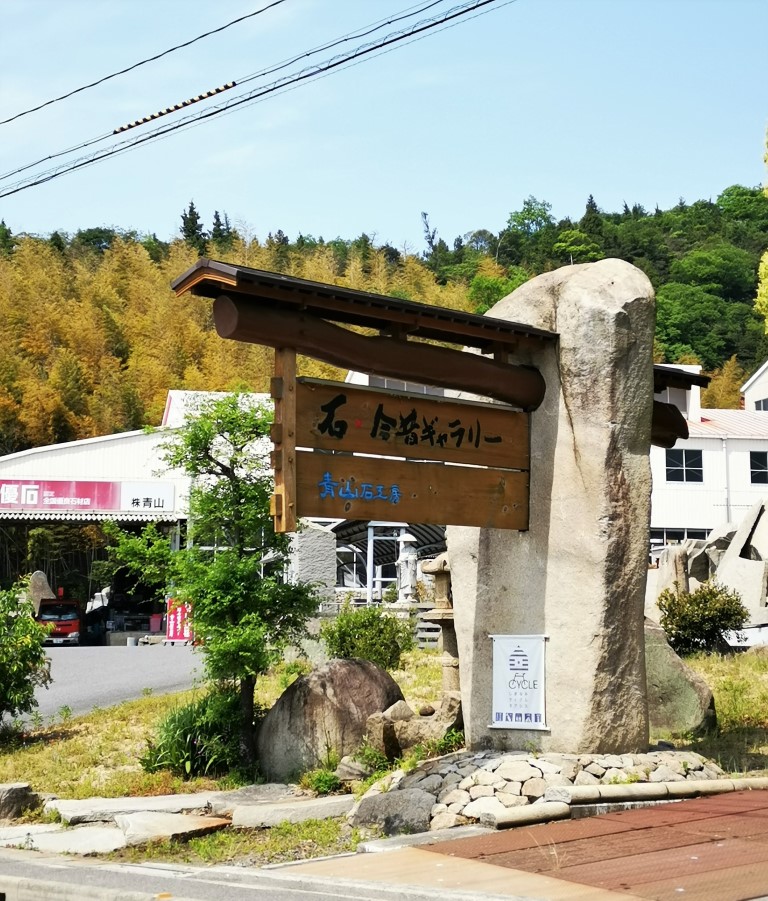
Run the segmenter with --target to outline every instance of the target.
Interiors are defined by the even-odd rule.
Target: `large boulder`
[[[325,765],[335,755],[340,758],[353,753],[360,746],[368,719],[372,714],[386,710],[403,697],[400,688],[386,671],[372,662],[360,659],[333,659],[327,664],[296,680],[281,696],[266,716],[258,735],[258,753],[262,773],[270,780],[288,780],[310,769]]]
[[[655,314],[653,286],[643,272],[623,261],[606,259],[590,264],[568,266],[530,280],[492,308],[487,315],[558,333],[558,342],[522,342],[512,362],[537,368],[547,384],[542,406],[530,413],[530,515],[528,531],[448,526],[447,535],[466,739],[470,749],[535,747],[539,751],[623,753],[647,747],[648,723],[643,634],[644,599],[648,556],[651,483],[649,453],[653,407],[653,342]],[[502,729],[491,726],[494,635],[546,635],[546,730]]]
[[[675,734],[695,733],[714,728],[716,719],[713,694],[704,680],[686,665],[670,646],[662,628],[647,618],[645,624],[646,667],[649,707],[649,718],[652,731]]]

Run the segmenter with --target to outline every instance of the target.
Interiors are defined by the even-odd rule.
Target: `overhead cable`
[[[233,20],[220,27],[213,29],[183,43],[174,46],[160,53],[142,60],[116,72],[110,74],[31,108],[18,113],[6,119],[0,121],[0,125],[5,125],[17,119],[32,113],[103,83],[163,57],[178,50],[185,48],[203,39],[220,32],[232,26],[262,13],[285,2],[285,0],[273,0],[275,1],[262,8]]]
[[[364,37],[388,25],[396,23],[420,14],[446,0],[432,0],[429,2],[415,5],[404,9],[390,17],[370,24],[339,38],[316,47],[255,73],[234,80],[229,84],[233,86],[251,81],[279,71],[302,59],[308,58],[346,42]],[[128,126],[122,126],[74,146],[52,153],[33,162],[9,171],[0,175],[0,182],[44,163],[92,146],[122,131],[128,130]],[[159,118],[158,113],[132,123],[130,127],[141,125]],[[188,106],[190,102],[182,102],[166,109],[163,114],[176,111],[182,107]],[[221,92],[217,89],[208,93],[209,97]],[[206,95],[202,95],[194,100],[207,99]]]
[[[240,95],[202,113],[189,115],[179,122],[159,127],[150,133],[122,141],[110,148],[94,152],[88,156],[60,166],[38,176],[30,176],[28,180],[15,183],[0,193],[1,198],[52,180],[68,173],[124,152],[142,144],[249,103],[309,79],[314,78],[376,51],[420,34],[494,3],[499,0],[469,0],[439,16],[417,22],[411,28],[388,34],[378,41],[363,45],[345,54],[340,54],[328,61],[305,69],[296,74],[286,76],[263,88],[256,88],[244,95]],[[508,0],[503,6],[515,0]]]

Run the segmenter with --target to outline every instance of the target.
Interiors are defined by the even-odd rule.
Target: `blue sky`
[[[529,194],[550,202],[555,216],[581,217],[589,193],[605,211],[620,210],[624,202],[668,208],[679,200],[714,199],[729,184],[757,185],[766,182],[764,158],[768,112],[768,1],[758,0],[496,0],[489,13],[334,74],[9,197],[0,198],[0,216],[13,231],[40,234],[106,225],[155,233],[164,240],[177,236],[181,211],[193,200],[208,227],[217,209],[250,236],[265,238],[269,231],[353,239],[362,232],[411,251],[423,250],[422,210],[446,241],[479,227],[498,232]],[[175,54],[0,127],[0,175],[110,131],[121,125],[404,10],[414,0],[286,0],[281,5]],[[40,0],[3,0],[0,40],[0,120],[267,5],[266,0]],[[448,0],[425,16],[461,2]]]

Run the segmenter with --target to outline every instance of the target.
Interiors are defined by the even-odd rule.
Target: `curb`
[[[567,787],[559,786],[547,789],[542,800],[525,807],[511,808],[501,814],[483,814],[480,818],[480,824],[489,828],[500,829],[536,824],[554,819],[565,819],[573,816],[573,808],[585,805],[670,801],[738,791],[768,790],[768,777],[748,777],[743,779],[697,780],[674,782],[592,785]]]

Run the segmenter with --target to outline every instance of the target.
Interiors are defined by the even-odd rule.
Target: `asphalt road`
[[[165,897],[188,901],[343,901],[445,901],[449,898],[453,901],[535,901],[515,895],[500,896],[484,892],[462,891],[448,892],[441,888],[340,880],[304,875],[282,868],[265,870],[225,866],[197,868],[164,864],[124,865],[58,856],[46,857],[36,853],[0,850],[0,898],[4,892],[11,898],[33,898],[37,901],[80,901],[84,896],[82,886],[87,884],[89,901],[117,901],[129,898],[142,901]]]
[[[148,689],[157,694],[173,693],[193,687],[203,677],[202,655],[191,646],[158,645],[130,647],[123,646],[105,647],[48,647],[45,652],[51,661],[52,682],[47,689],[37,688],[35,695],[38,701],[38,710],[46,722],[61,720],[62,708],[69,708],[71,715],[86,714],[96,707],[106,708],[143,695]]]

